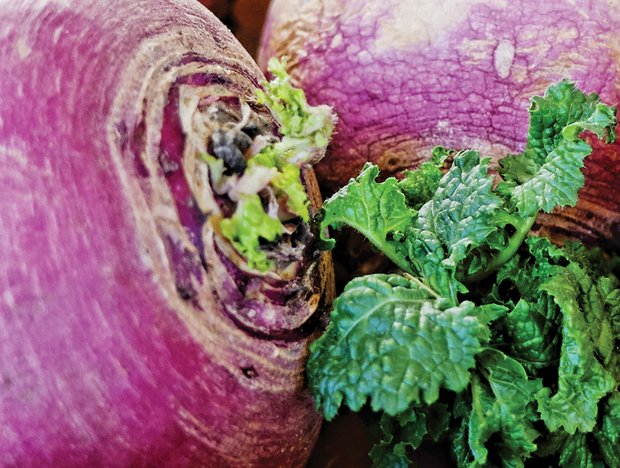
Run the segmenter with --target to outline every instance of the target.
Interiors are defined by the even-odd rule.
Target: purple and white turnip
[[[329,256],[317,252],[307,230],[285,248],[293,260],[276,271],[262,273],[251,269],[218,232],[216,220],[233,203],[214,192],[197,153],[210,137],[207,121],[254,137],[277,134],[274,116],[253,98],[263,75],[227,29],[198,2],[187,0],[107,0],[83,1],[5,0],[0,2],[0,393],[0,466],[100,466],[189,465],[234,466],[303,465],[322,424],[303,383],[306,348],[331,297],[332,281]],[[309,192],[317,192],[311,168],[303,169]],[[199,119],[206,108],[216,113],[207,119]]]
[[[264,64],[270,56],[289,56],[289,71],[307,93],[309,101],[332,104],[340,118],[328,155],[316,168],[319,182],[330,193],[359,172],[365,161],[373,161],[392,173],[415,165],[429,157],[431,149],[437,144],[459,148],[476,148],[495,156],[523,150],[527,128],[529,97],[541,94],[550,84],[565,78],[572,79],[582,90],[599,93],[604,101],[614,104],[620,103],[620,3],[616,1],[535,1],[447,0],[433,1],[361,0],[324,2],[320,0],[273,0],[264,31],[258,64]],[[606,148],[593,142],[595,150],[585,169],[587,184],[581,192],[578,207],[563,210],[543,220],[546,227],[556,238],[575,237],[615,249],[620,248],[620,142]]]

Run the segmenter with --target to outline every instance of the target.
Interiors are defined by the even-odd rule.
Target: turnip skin
[[[273,0],[263,36],[259,59],[261,65],[271,56],[290,56],[290,71],[306,91],[310,101],[331,104],[340,117],[329,155],[316,167],[319,180],[327,192],[333,191],[358,172],[365,161],[371,160],[390,172],[413,166],[430,155],[431,148],[437,144],[462,148],[472,147],[496,156],[523,149],[527,130],[529,97],[542,93],[550,84],[565,78],[573,79],[582,90],[599,93],[604,101],[614,104],[620,101],[619,51],[620,5],[617,1],[537,2],[522,0],[514,2],[478,1],[337,1],[333,2]],[[587,182],[577,207],[543,219],[545,226],[558,238],[576,236],[593,243],[606,243],[617,249],[620,236],[620,171],[614,170],[620,163],[620,144],[603,149],[598,145],[585,170]]]
[[[221,74],[231,80],[230,90],[249,100],[263,76],[229,32],[207,11],[194,1],[5,1],[0,2],[0,161],[0,335],[0,464],[26,466],[125,466],[129,465],[298,466],[305,463],[322,423],[304,387],[304,363],[307,341],[315,335],[312,323],[330,300],[331,280],[328,256],[320,256],[289,284],[274,276],[249,275],[262,286],[270,283],[276,292],[297,286],[301,291],[286,303],[266,302],[252,314],[242,271],[227,260],[212,232],[203,230],[205,270],[189,231],[197,226],[181,225],[177,212],[187,200],[174,199],[158,164],[163,109],[170,88],[180,75]],[[179,282],[194,287],[191,300],[179,293]],[[312,170],[306,170],[307,183],[312,185]]]

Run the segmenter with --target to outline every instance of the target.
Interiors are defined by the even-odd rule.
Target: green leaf
[[[511,185],[522,184],[533,177],[541,166],[532,158],[525,157],[522,155],[509,155],[499,159],[499,172],[503,179]]]
[[[451,417],[450,408],[448,404],[438,401],[432,405],[423,407],[422,411],[424,411],[426,416],[426,424],[427,434],[433,441],[438,442],[448,433],[450,427]]]
[[[560,345],[560,336],[556,333],[560,325],[559,315],[553,301],[546,295],[542,295],[537,302],[530,303],[522,298],[507,316],[504,324],[507,337],[507,343],[510,354],[520,362],[534,376],[540,369],[548,368],[556,364],[559,357]]]
[[[596,424],[598,410],[598,402],[616,387],[616,381],[610,372],[606,370],[596,357],[596,348],[597,338],[595,318],[584,312],[584,306],[593,313],[591,306],[584,305],[593,299],[589,292],[588,282],[592,282],[591,278],[575,263],[571,263],[566,267],[561,267],[561,272],[542,285],[542,289],[552,296],[562,313],[562,340],[560,361],[558,373],[558,389],[552,397],[549,387],[540,392],[538,400],[541,416],[550,431],[555,431],[562,428],[571,435],[576,431],[591,432]]]
[[[488,303],[477,307],[477,312],[479,319],[482,323],[488,324],[504,317],[505,317],[509,309],[509,308],[503,305],[492,303]]]
[[[450,414],[448,405],[437,402],[430,406],[418,406],[410,408],[394,416],[383,413],[380,422],[382,437],[380,442],[374,446],[369,455],[373,461],[373,467],[390,467],[399,466],[408,467],[411,463],[408,455],[420,446],[424,439],[428,437],[437,442],[448,432],[450,420]]]
[[[572,468],[577,467],[590,468],[594,467],[592,458],[592,454],[588,446],[587,441],[586,434],[578,432],[576,434],[570,435],[566,438],[563,446],[559,454],[559,464],[561,467]]]
[[[251,176],[249,171],[257,166],[263,166],[277,170],[269,182],[275,193],[278,203],[284,203],[290,213],[298,216],[305,222],[309,221],[308,200],[306,192],[301,180],[301,165],[317,162],[323,155],[333,130],[336,119],[329,106],[310,106],[307,102],[303,91],[292,86],[288,75],[285,70],[285,64],[273,58],[269,63],[269,69],[275,77],[272,81],[263,83],[264,90],[258,90],[256,94],[257,103],[266,105],[278,121],[281,139],[270,143],[247,161],[246,177]],[[260,240],[273,241],[283,232],[283,225],[279,219],[275,219],[268,215],[263,208],[258,194],[247,194],[240,200],[233,217],[219,221],[223,236],[230,240],[237,251],[245,257],[250,267],[263,271],[271,269],[275,266],[261,249]],[[218,181],[223,175],[223,162],[209,155],[202,156],[209,167],[212,178]],[[261,188],[265,185],[258,184]]]
[[[523,367],[515,360],[497,350],[489,349],[480,354],[479,359],[486,382],[479,378],[474,378],[472,385],[472,408],[469,420],[468,433],[469,446],[475,460],[475,465],[484,466],[488,463],[488,454],[490,446],[500,458],[505,466],[523,466],[524,461],[536,450],[535,440],[539,435],[532,424],[538,419],[533,406],[534,395],[541,387],[541,381],[529,379]]]
[[[482,160],[476,151],[462,151],[455,156],[452,167],[443,177],[432,199],[423,205],[416,220],[407,232],[406,241],[411,262],[418,274],[425,278],[430,286],[444,296],[456,303],[457,293],[468,291],[456,278],[457,268],[472,249],[482,244],[491,233],[497,230],[497,214],[502,201],[493,191],[493,178],[488,172],[488,158]]]
[[[398,181],[394,178],[389,178],[381,183],[375,182],[379,172],[378,166],[367,163],[358,177],[350,182],[324,203],[321,222],[322,239],[326,244],[333,247],[335,240],[324,237],[324,229],[329,226],[338,229],[345,225],[352,227],[366,237],[371,243],[404,271],[412,272],[405,257],[400,251],[400,243],[394,240],[401,235],[410,222],[413,214],[412,210],[407,205],[406,199],[398,186]]]
[[[288,163],[279,168],[279,172],[272,180],[271,184],[275,188],[277,197],[285,199],[287,208],[293,213],[301,217],[303,221],[309,221],[309,215],[308,206],[309,202],[303,185],[301,182],[301,171],[299,166]]]
[[[381,441],[373,446],[369,454],[372,461],[372,468],[409,468],[411,465],[411,461],[407,453],[407,451],[409,444],[401,442],[395,443],[391,443],[391,441]]]
[[[398,184],[399,189],[402,191],[406,198],[410,207],[417,210],[425,203],[431,199],[439,186],[440,181],[443,175],[442,168],[445,159],[453,152],[441,147],[437,147],[433,149],[433,156],[431,160],[423,163],[415,170],[407,170],[403,172],[403,178]]]
[[[416,225],[419,230],[429,229],[442,241],[448,254],[448,259],[455,264],[464,259],[472,246],[480,245],[490,233],[496,229],[495,216],[501,201],[492,191],[493,179],[488,172],[489,158],[481,160],[478,153],[474,151],[464,151],[455,156],[452,167],[442,179],[432,200],[422,207]]]
[[[544,97],[532,97],[530,109],[530,125],[528,131],[528,142],[526,151],[541,165],[545,162],[549,153],[564,139],[575,140],[581,131],[586,129],[595,132],[600,139],[607,133],[609,142],[615,141],[615,125],[611,125],[615,119],[615,108],[600,103],[599,97],[595,92],[587,95],[578,89],[574,84],[566,79],[549,87],[545,93]]]
[[[566,262],[567,258],[562,249],[554,245],[548,238],[529,235],[525,240],[524,248],[501,267],[498,271],[491,294],[492,301],[502,302],[502,297],[506,299],[505,304],[514,306],[521,298],[532,304],[536,303],[541,297],[540,286],[559,272],[559,265]],[[546,319],[551,318],[545,314]]]
[[[539,448],[536,453],[537,456],[547,458],[554,457],[554,461],[553,466],[557,465],[568,468],[579,467],[590,467],[599,466],[594,464],[593,457],[587,439],[587,434],[579,432],[571,435],[561,430],[551,433],[544,439],[540,441]]]
[[[597,94],[584,95],[572,82],[562,81],[556,85],[549,87],[544,97],[533,97],[530,109],[530,125],[528,133],[528,144],[522,156],[511,158],[502,163],[502,173],[508,182],[520,182],[513,188],[512,199],[521,216],[530,216],[541,210],[549,213],[557,206],[574,206],[577,201],[577,194],[585,181],[581,171],[584,158],[591,153],[592,147],[580,138],[581,131],[588,130],[609,142],[615,141],[616,108],[601,104]],[[539,167],[534,173],[534,165]]]
[[[474,457],[471,451],[468,439],[468,429],[469,419],[469,413],[460,418],[460,424],[453,429],[451,438],[452,442],[452,450],[456,465],[460,468],[476,466],[475,465]]]
[[[580,133],[584,131],[589,131],[593,133],[601,140],[605,139],[606,143],[612,143],[616,141],[617,135],[615,131],[616,117],[616,106],[608,106],[600,103],[597,95],[593,93],[585,98],[592,103],[589,105],[595,105],[593,113],[589,108],[583,114],[582,120],[576,121],[566,126],[562,131],[562,136],[569,140],[574,140],[578,138]],[[573,86],[574,92],[581,93],[577,90]]]
[[[597,276],[608,276],[613,275],[620,265],[620,257],[616,254],[610,254],[599,247],[586,246],[581,242],[573,240],[564,243],[562,249],[566,256],[570,260],[578,263],[582,268],[586,269],[591,273]]]
[[[301,170],[298,165],[291,163],[284,159],[275,146],[267,146],[248,161],[248,170],[257,165],[275,169],[278,171],[271,180],[270,184],[273,187],[278,200],[285,200],[287,209],[292,213],[299,216],[302,220],[307,222],[309,219],[309,214],[308,207],[309,203],[305,188],[301,181]]]
[[[515,256],[498,271],[490,297],[491,301],[502,301],[512,309],[501,323],[505,345],[511,356],[518,360],[532,375],[536,375],[541,369],[556,366],[559,358],[561,337],[558,331],[561,325],[561,315],[558,307],[550,296],[540,289],[543,284],[559,272],[559,268],[555,263],[565,258],[560,249],[555,246],[546,238],[531,237],[525,240],[528,251]]]
[[[481,347],[480,338],[489,331],[477,320],[474,306],[470,301],[448,309],[434,298],[419,282],[401,276],[377,274],[355,279],[348,284],[340,297],[335,301],[330,323],[324,335],[311,345],[307,366],[310,390],[328,420],[334,417],[343,401],[353,410],[359,410],[370,397],[371,408],[394,415],[407,409],[410,405],[422,402],[430,404],[437,400],[441,388],[459,392],[469,383],[469,369],[475,364],[474,357]]]
[[[426,425],[426,414],[422,411],[417,411],[411,408],[395,416],[391,416],[386,413],[381,414],[380,426],[383,436],[380,442],[374,446],[369,454],[373,462],[373,467],[377,468],[382,467],[400,467],[407,468],[412,463],[407,454],[408,450],[413,450],[418,448],[427,432]]]
[[[404,174],[400,182],[392,178],[377,183],[378,170],[371,164],[326,204],[321,227],[348,225],[361,232],[405,273],[398,275],[373,275],[352,281],[335,303],[331,322],[325,334],[311,345],[307,367],[309,387],[326,418],[332,418],[343,404],[357,411],[369,402],[370,409],[382,412],[382,441],[371,453],[378,466],[409,466],[409,454],[426,439],[451,436],[458,466],[522,466],[533,456],[556,458],[542,461],[567,466],[592,466],[602,456],[611,466],[618,465],[619,431],[617,390],[620,379],[620,292],[610,257],[569,242],[563,249],[544,238],[528,237],[539,211],[574,203],[584,179],[580,169],[591,148],[581,137],[585,130],[609,141],[615,140],[615,108],[602,105],[596,95],[584,95],[568,81],[551,87],[543,98],[533,98],[527,148],[520,156],[511,155],[500,162],[501,182],[489,167],[489,160],[470,150],[455,153],[440,147],[434,153],[434,160]],[[431,408],[449,408],[443,418],[432,418]],[[446,173],[442,163],[449,158],[453,161]]]
[[[407,467],[412,465],[407,453],[413,453],[422,443],[425,438],[429,438],[437,442],[447,433],[450,426],[450,413],[448,405],[438,402],[428,406],[417,406],[409,408],[395,416],[383,412],[379,426],[382,434],[381,441],[373,447],[369,455],[373,462],[373,467],[391,467],[398,466]]]
[[[577,193],[585,183],[585,179],[581,171],[585,157],[591,153],[591,148],[589,144],[583,141],[562,141],[539,170],[536,176],[521,185],[515,187],[513,193],[514,204],[522,216],[529,216],[541,210],[548,213],[558,206],[574,206],[577,201]]]
[[[615,467],[620,466],[620,391],[615,391],[606,401],[602,409],[603,413],[602,424],[595,430],[594,434],[600,448],[606,464],[611,467]]]
[[[265,214],[259,195],[251,195],[240,199],[235,212],[231,218],[220,220],[220,226],[221,232],[233,245],[238,251],[246,257],[249,266],[260,271],[265,271],[273,267],[272,262],[268,260],[266,254],[260,247],[260,240],[273,241],[282,233],[283,227],[282,222]]]
[[[280,61],[272,57],[268,64],[268,71],[272,73],[274,77],[271,81],[262,83],[266,91],[257,90],[257,102],[267,105],[280,124],[280,132],[283,136],[281,141],[275,144],[278,153],[284,156],[287,161],[299,166],[307,163],[316,162],[322,155],[328,143],[334,128],[336,118],[331,108],[325,105],[315,106],[310,106],[307,102],[304,92],[300,89],[293,87],[286,71],[286,60]]]
[[[604,298],[605,306],[607,312],[606,316],[609,320],[613,339],[620,341],[620,284],[618,280],[615,276],[602,276],[598,282],[598,286],[601,293]]]

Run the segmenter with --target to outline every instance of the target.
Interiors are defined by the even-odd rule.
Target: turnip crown
[[[322,158],[334,127],[335,117],[328,106],[313,107],[308,104],[302,90],[293,87],[282,63],[273,60],[269,68],[275,78],[270,82],[263,83],[265,90],[258,90],[254,102],[235,101],[221,98],[205,102],[190,88],[180,100],[180,111],[185,133],[192,144],[191,155],[185,155],[194,171],[199,164],[202,179],[191,184],[193,194],[204,194],[206,184],[211,186],[211,194],[205,198],[205,211],[219,232],[245,260],[250,268],[263,272],[275,270],[283,274],[300,256],[295,244],[308,233],[309,211],[306,190],[302,182],[301,170],[304,165],[315,163]],[[269,115],[276,119],[278,126],[277,132],[270,132]]]

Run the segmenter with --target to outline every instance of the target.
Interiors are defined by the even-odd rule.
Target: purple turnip
[[[303,383],[307,343],[316,334],[321,315],[331,299],[332,283],[330,257],[317,252],[311,224],[287,220],[287,234],[266,246],[276,265],[275,271],[255,271],[221,234],[217,220],[234,210],[234,201],[211,187],[207,166],[197,152],[221,127],[235,136],[233,152],[279,135],[275,118],[254,96],[264,76],[228,30],[198,2],[187,0],[101,0],[81,1],[8,0],[0,2],[0,383],[0,466],[174,466],[191,465],[230,466],[303,465],[322,424]],[[317,193],[312,168],[302,168],[308,192]]]
[[[551,84],[564,78],[573,79],[582,90],[599,93],[606,102],[617,104],[620,100],[620,41],[620,4],[616,1],[555,1],[551,2],[470,0],[465,2],[452,0],[429,1],[363,0],[324,2],[320,0],[273,0],[265,27],[259,57],[259,65],[272,56],[288,56],[290,72],[306,92],[310,101],[333,105],[340,119],[328,155],[316,168],[319,181],[329,193],[357,174],[365,161],[373,161],[391,173],[415,165],[429,157],[432,147],[438,144],[458,148],[473,147],[495,156],[523,150],[527,130],[529,97],[541,94]],[[594,142],[595,150],[585,169],[587,185],[581,192],[578,206],[545,218],[544,223],[556,238],[577,236],[589,242],[609,243],[612,248],[620,247],[620,143],[604,148]]]

